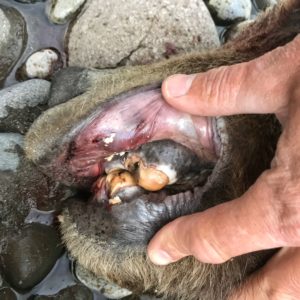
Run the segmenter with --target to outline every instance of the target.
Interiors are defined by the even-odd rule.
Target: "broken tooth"
[[[108,187],[109,187],[110,195],[116,194],[121,188],[132,186],[136,186],[137,184],[134,178],[128,171],[123,171],[117,170],[108,174],[106,180]]]
[[[158,191],[164,188],[169,183],[169,179],[167,175],[161,171],[158,170],[153,167],[145,167],[141,160],[139,166],[139,168],[137,175],[138,179],[137,180],[138,185],[145,189],[145,190],[152,191]]]

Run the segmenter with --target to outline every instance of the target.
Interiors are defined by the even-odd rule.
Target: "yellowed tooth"
[[[162,189],[169,183],[169,179],[168,176],[161,171],[158,170],[153,167],[145,167],[141,160],[139,163],[139,168],[137,174],[137,181],[138,185],[149,191],[157,191]]]
[[[109,204],[111,205],[115,205],[123,203],[122,202],[120,198],[121,197],[116,196],[116,197],[109,199]]]
[[[133,176],[127,171],[119,170],[111,172],[107,175],[106,180],[110,192],[110,196],[111,195],[115,194],[118,190],[124,187],[134,186],[137,185],[135,180]]]

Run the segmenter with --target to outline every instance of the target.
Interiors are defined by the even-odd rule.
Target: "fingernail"
[[[148,254],[151,260],[154,264],[161,265],[167,265],[173,262],[174,261],[172,257],[166,252],[162,250],[158,250],[160,251],[156,251]]]
[[[177,74],[179,75],[174,75],[166,79],[164,83],[165,84],[167,96],[171,98],[174,98],[183,96],[187,94],[189,90],[196,75],[191,75]]]

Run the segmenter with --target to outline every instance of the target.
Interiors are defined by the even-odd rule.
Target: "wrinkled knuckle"
[[[203,87],[205,87],[205,96],[207,101],[209,105],[213,105],[215,106],[222,105],[223,102],[227,103],[224,100],[224,94],[227,89],[226,85],[228,81],[228,75],[227,68],[225,67],[219,67],[218,69],[214,70],[212,70],[204,75],[202,81],[203,79]]]

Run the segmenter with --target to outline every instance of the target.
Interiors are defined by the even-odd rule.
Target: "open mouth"
[[[84,125],[78,126],[72,140],[57,160],[55,170],[65,170],[56,172],[55,177],[68,184],[74,184],[89,189],[93,195],[93,200],[108,207],[130,201],[141,195],[155,192],[164,191],[165,195],[170,195],[186,191],[196,186],[204,186],[212,172],[222,152],[222,144],[225,139],[223,119],[195,116],[175,110],[164,101],[159,88],[150,87],[145,90],[138,89],[102,104],[100,108],[92,114]]]

